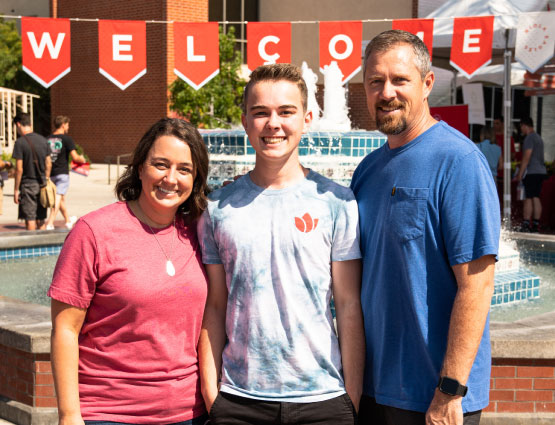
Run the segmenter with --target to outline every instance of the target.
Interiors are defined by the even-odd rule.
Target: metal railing
[[[119,179],[120,175],[120,170],[121,160],[122,158],[131,157],[133,153],[128,153],[124,154],[118,155],[115,157],[116,161],[116,183]],[[111,184],[111,170],[112,160],[115,158],[112,156],[108,156],[104,158],[106,159],[105,160],[108,164],[108,184]]]

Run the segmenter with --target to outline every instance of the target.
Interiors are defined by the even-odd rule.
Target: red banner
[[[174,23],[174,50],[175,64],[174,73],[186,82],[196,90],[199,89],[213,78],[219,73],[219,31],[217,22],[211,22],[207,23]]]
[[[278,63],[291,63],[291,23],[279,22],[281,23],[261,22],[247,22],[247,67],[251,72],[259,66],[267,64]]]
[[[444,121],[452,127],[456,129],[460,132],[469,137],[468,105],[453,105],[449,106],[430,107],[430,113],[435,119]]]
[[[70,40],[70,19],[28,18],[21,18],[22,44],[22,67],[24,71],[46,88],[47,88],[70,72],[70,55],[71,51]]]
[[[401,30],[412,33],[417,36],[423,41],[427,48],[431,59],[432,55],[433,41],[433,35],[434,19],[402,19],[400,20],[393,20],[392,25],[392,30]]]
[[[102,20],[98,22],[99,40],[99,72],[122,90],[124,90],[141,77],[146,74],[146,22],[142,21],[116,21]]]
[[[330,65],[332,61],[336,61],[343,75],[342,83],[344,84],[354,76],[361,69],[362,21],[338,21],[336,22],[320,22],[319,27],[319,44],[320,48],[319,63],[320,71],[323,72],[325,66]]]
[[[452,66],[469,78],[478,70],[482,67],[487,65],[491,62],[492,52],[494,16],[484,16],[482,17],[472,17],[454,18],[450,63]]]

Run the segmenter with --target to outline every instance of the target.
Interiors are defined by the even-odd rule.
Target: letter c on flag
[[[265,48],[268,43],[272,43],[277,44],[281,40],[277,36],[269,35],[262,38],[259,43],[258,48],[258,52],[260,57],[265,60],[264,65],[276,63],[277,59],[281,56],[277,53],[270,55],[265,51]]]
[[[337,34],[331,38],[328,46],[330,54],[334,59],[339,60],[343,60],[347,58],[352,54],[353,50],[353,42],[350,37],[344,34]],[[343,41],[346,45],[345,51],[343,53],[339,53],[336,48],[338,42]]]

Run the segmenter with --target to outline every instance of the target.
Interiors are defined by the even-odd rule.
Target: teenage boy
[[[255,167],[250,173],[212,194],[208,207],[199,223],[199,238],[210,284],[199,345],[200,370],[203,396],[213,424],[282,424],[287,423],[354,424],[361,392],[364,357],[364,341],[360,297],[360,259],[357,207],[350,189],[338,185],[301,165],[297,147],[312,118],[307,109],[307,90],[299,68],[288,63],[261,66],[253,72],[244,92],[242,122],[256,155]],[[330,304],[332,293],[336,308],[337,334],[334,328]]]

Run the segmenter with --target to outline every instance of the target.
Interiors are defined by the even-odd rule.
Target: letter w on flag
[[[32,18],[27,18],[23,17],[21,21],[22,35],[22,67],[24,71],[43,86],[47,88],[70,72],[70,21],[66,19]]]

